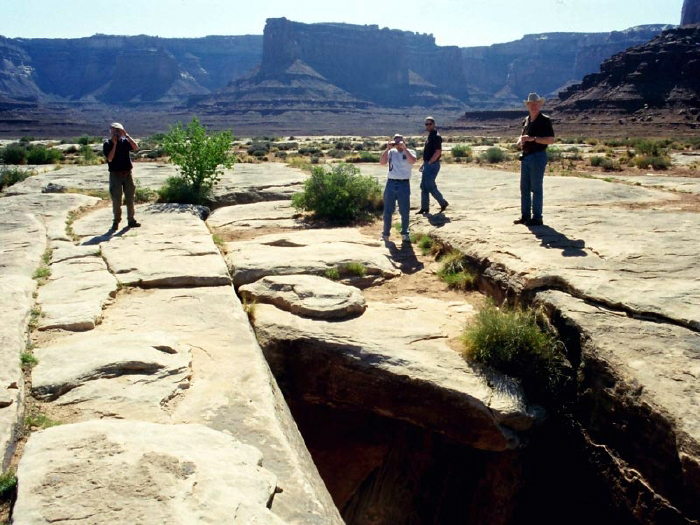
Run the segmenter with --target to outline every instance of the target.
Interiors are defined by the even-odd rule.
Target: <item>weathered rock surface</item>
[[[39,289],[37,303],[41,309],[42,314],[38,321],[38,329],[43,330],[58,328],[74,331],[90,330],[101,321],[103,306],[117,293],[117,281],[109,271],[104,261],[99,255],[99,249],[95,246],[76,247],[70,243],[60,241],[53,244],[60,247],[52,252],[51,274],[47,282]]]
[[[253,282],[268,275],[310,274],[323,275],[326,270],[336,267],[343,267],[350,263],[359,263],[364,266],[366,273],[364,277],[354,277],[341,274],[346,283],[362,288],[374,282],[397,277],[401,272],[394,265],[389,257],[389,251],[381,241],[371,239],[354,229],[314,230],[264,235],[253,240],[227,243],[226,248],[227,254],[226,259],[236,286]]]
[[[0,309],[3,313],[3,321],[0,325],[0,468],[6,468],[13,452],[16,427],[23,416],[24,383],[20,365],[20,354],[25,351],[27,342],[26,329],[34,303],[33,295],[37,286],[32,277],[39,264],[50,239],[65,238],[65,222],[68,212],[81,206],[94,203],[96,199],[83,196],[30,195],[2,198],[0,209]]]
[[[302,223],[292,217],[296,212],[289,201],[267,201],[256,203],[222,207],[214,210],[207,220],[208,225],[220,232],[227,233],[238,233],[252,231],[259,229],[271,229],[276,228],[285,229],[302,228]]]
[[[137,216],[142,224],[141,228],[123,229],[113,234],[106,230],[110,227],[112,218],[111,208],[104,208],[76,221],[73,226],[74,233],[83,238],[83,244],[101,243],[102,254],[110,270],[122,285],[138,285],[146,287],[161,286],[217,286],[231,283],[228,272],[205,224],[188,209],[182,210],[178,205],[168,206],[151,205],[137,207]]]
[[[138,421],[101,420],[55,427],[32,435],[26,446],[18,471],[21,481],[13,514],[13,524],[35,524],[63,522],[84,523],[114,523],[175,524],[198,523],[278,524],[284,523],[267,508],[275,493],[276,476],[261,466],[264,458],[256,448],[242,443],[229,435],[198,425],[161,425]]]
[[[323,277],[310,275],[286,275],[282,276],[267,276],[254,283],[239,287],[239,291],[243,296],[255,302],[272,304],[281,309],[300,316],[321,319],[341,319],[361,314],[366,308],[366,303],[359,289],[334,282]]]
[[[256,333],[273,372],[287,394],[294,399],[347,407],[361,407],[385,416],[403,420],[448,436],[462,443],[484,450],[501,451],[517,447],[520,441],[513,429],[528,430],[536,416],[527,412],[517,394],[497,391],[488,385],[483,376],[469,366],[458,353],[446,344],[449,337],[456,338],[473,309],[465,303],[449,303],[425,297],[408,297],[389,303],[370,303],[364,315],[341,323],[300,318],[269,305],[257,305],[255,316]]]
[[[681,20],[681,25],[683,26],[692,24],[696,24],[700,23],[700,2],[697,0],[684,0],[682,11]]]

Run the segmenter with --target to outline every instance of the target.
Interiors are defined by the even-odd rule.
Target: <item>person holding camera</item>
[[[389,239],[393,215],[397,200],[401,219],[401,233],[403,241],[410,242],[409,231],[410,183],[412,167],[416,160],[416,152],[407,147],[402,136],[397,133],[388,143],[380,158],[380,165],[389,165],[388,176],[383,197],[384,204],[382,241],[388,241]]]
[[[554,133],[550,117],[540,112],[545,99],[536,93],[530,93],[524,103],[529,112],[523,123],[521,134],[516,145],[523,150],[520,157],[521,163],[520,190],[521,194],[521,217],[515,220],[513,224],[523,224],[529,226],[536,226],[543,225],[543,183],[547,161],[546,148],[555,141]]]
[[[117,230],[121,219],[122,193],[126,202],[128,223],[128,227],[139,227],[140,223],[136,221],[134,204],[135,186],[132,176],[132,163],[129,152],[138,150],[138,144],[128,135],[121,123],[115,122],[110,125],[111,137],[103,143],[103,152],[108,162],[109,176],[109,191],[112,202],[113,218],[112,230]]]

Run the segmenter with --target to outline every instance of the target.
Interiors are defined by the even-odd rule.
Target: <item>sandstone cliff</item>
[[[618,110],[633,112],[646,107],[663,108],[700,107],[700,27],[696,25],[673,29],[664,32],[646,44],[629,49],[610,58],[601,65],[599,73],[586,76],[582,82],[563,91],[559,96],[562,102],[557,109],[564,111],[577,111],[591,109]]]
[[[581,79],[587,74],[595,72],[603,60],[632,46],[643,44],[670,26],[648,25],[607,33],[550,33],[527,35],[520,40],[486,47],[462,48],[463,65],[467,82],[474,101],[479,101],[479,106],[486,108],[501,108],[515,105],[519,106],[528,93],[533,91],[550,96]]]
[[[682,26],[700,23],[700,0],[684,0],[683,8],[682,9],[681,24]]]

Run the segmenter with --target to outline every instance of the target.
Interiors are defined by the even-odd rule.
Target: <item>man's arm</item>
[[[138,150],[138,145],[128,134],[124,129],[123,131],[123,135],[127,140],[129,143],[131,147],[131,151],[135,151],[134,152]]]
[[[441,156],[441,149],[436,149],[434,153],[430,159],[429,158],[428,164],[432,164],[438,160]]]
[[[386,144],[386,148],[382,153],[381,157],[380,158],[380,165],[384,165],[387,164],[388,160],[388,154],[390,150],[393,146],[394,144],[390,141]]]
[[[407,153],[407,159],[410,164],[414,164],[416,162],[417,158],[414,152],[408,148],[406,147],[405,146],[405,150]]]

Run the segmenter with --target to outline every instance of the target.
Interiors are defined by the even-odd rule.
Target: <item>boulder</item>
[[[341,319],[355,316],[361,314],[367,307],[360,291],[356,288],[338,283],[319,276],[307,275],[285,275],[281,276],[267,276],[254,283],[239,287],[239,292],[250,301],[261,303],[270,303],[284,310],[300,316],[320,319]]]
[[[296,212],[289,201],[265,201],[256,203],[227,206],[216,209],[207,220],[208,225],[220,233],[233,234],[261,229],[290,229],[303,227],[301,221],[292,218]]]
[[[242,443],[229,435],[198,425],[162,425],[140,421],[99,420],[61,426],[34,433],[26,444],[18,470],[18,496],[13,511],[13,523],[31,525],[61,522],[103,523],[184,524],[188,523],[283,524],[268,508],[275,494],[276,476],[261,466],[264,457],[256,448]]]

